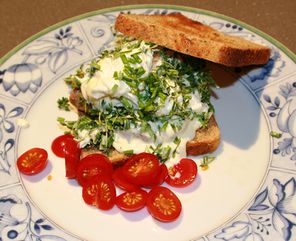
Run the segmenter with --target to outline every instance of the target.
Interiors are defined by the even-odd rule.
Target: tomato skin
[[[94,178],[92,179],[87,181],[82,188],[82,196],[85,203],[94,206],[96,206],[96,195],[98,187],[97,184],[98,186],[96,179]]]
[[[108,210],[112,208],[115,204],[116,198],[116,190],[114,185],[112,181],[108,176],[103,175],[101,176],[96,176],[86,181],[82,189],[82,196],[85,202],[86,203],[90,205],[96,206],[98,208],[102,210]]]
[[[129,182],[123,174],[122,172],[122,168],[120,167],[116,169],[115,169],[112,175],[112,178],[116,186],[122,189],[122,190],[129,191],[134,191],[140,189],[139,185],[134,184]]]
[[[27,175],[32,175],[37,174],[44,170],[48,162],[48,155],[47,151],[41,148],[32,148],[25,152],[20,156],[18,158],[16,163],[19,171],[24,174]]]
[[[74,137],[72,135],[68,134],[63,134],[65,135],[61,135],[55,138],[52,143],[51,148],[54,154],[59,157],[64,158],[65,158],[65,146],[67,139],[73,139]]]
[[[65,161],[66,177],[70,179],[71,179],[76,177],[76,171],[78,164],[80,160],[80,153],[81,151],[79,147],[79,143],[73,139],[70,138],[65,140],[64,152],[65,156]]]
[[[157,156],[149,153],[141,153],[131,157],[123,166],[122,169],[123,174],[127,179],[129,181],[132,183],[139,185],[146,186],[151,186],[156,176],[159,172],[160,165],[159,160]]]
[[[105,156],[100,154],[91,154],[81,159],[77,167],[76,176],[76,178],[78,182],[81,186],[83,186],[85,182],[95,176],[100,175],[105,175],[111,178],[113,172],[113,168],[111,163],[109,159]]]
[[[176,187],[185,187],[191,184],[195,179],[198,174],[198,169],[196,164],[192,159],[184,158],[180,160],[180,162],[173,166],[174,167],[169,168],[169,174],[165,181],[171,186]],[[179,175],[178,177],[174,177],[174,176]]]
[[[182,205],[178,197],[169,189],[165,187],[159,186],[154,186],[148,194],[146,205],[149,213],[156,219],[162,222],[170,222],[176,220],[179,216],[181,212],[182,208]]]
[[[160,185],[164,182],[168,175],[168,170],[165,164],[161,164],[160,167],[159,172],[156,176],[154,180],[151,184],[151,186],[147,186],[147,188],[151,188],[155,186],[159,186]]]
[[[127,212],[132,212],[137,211],[145,207],[148,194],[147,193],[147,192],[141,189],[139,189],[135,191],[125,192],[120,195],[116,197],[116,205],[121,209]]]

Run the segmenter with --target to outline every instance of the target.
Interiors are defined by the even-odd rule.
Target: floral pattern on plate
[[[29,103],[43,87],[55,77],[61,73],[61,69],[65,70],[75,64],[82,62],[91,56],[90,50],[78,25],[74,23],[69,25],[61,26],[61,28],[54,30],[47,34],[33,41],[19,51],[0,68],[0,86],[3,90],[2,94],[4,94],[9,97],[15,97],[20,100]]]
[[[12,102],[3,98],[0,104],[0,187],[5,185],[14,183],[18,181],[18,177],[16,171],[14,163],[15,157],[15,143],[16,131],[18,127],[17,124],[17,120],[21,118],[23,115],[26,107],[22,105]]]
[[[270,172],[274,178],[268,178],[269,182],[266,183],[262,189],[256,196],[251,205],[239,218],[223,228],[216,234],[214,236],[215,240],[242,240],[246,241],[253,240],[259,241],[284,240],[293,240],[292,231],[295,227],[296,211],[295,201],[296,199],[296,184],[295,175],[288,173],[275,173],[275,171]]]
[[[272,131],[278,134],[278,138],[273,138],[273,159],[272,166],[295,171],[296,169],[296,124],[295,120],[296,110],[296,75],[291,75],[293,76],[288,77],[257,93],[257,94],[261,96],[261,101],[270,119]]]
[[[0,197],[0,230],[1,240],[5,241],[14,240],[20,241],[23,240],[39,241],[44,240],[52,240],[65,241],[70,239],[73,240],[78,240],[73,237],[70,237],[58,228],[46,220],[46,218],[42,217],[33,206],[31,202],[24,196],[21,185],[16,187],[5,189]]]

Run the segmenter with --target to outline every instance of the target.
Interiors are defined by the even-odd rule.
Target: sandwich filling
[[[72,92],[69,98],[63,98],[59,100],[59,106],[68,109],[68,99],[79,111],[78,120],[69,121],[59,117],[59,122],[70,130],[82,148],[94,147],[108,155],[113,148],[128,155],[144,152],[149,152],[158,155],[161,161],[171,166],[182,158],[186,156],[186,143],[195,137],[195,130],[205,127],[214,110],[210,102],[211,93],[209,87],[215,84],[209,73],[204,67],[204,62],[198,59],[178,54],[159,47],[157,45],[118,35],[111,47],[102,52],[98,58],[80,67],[76,72],[65,79],[66,83],[70,86]]]

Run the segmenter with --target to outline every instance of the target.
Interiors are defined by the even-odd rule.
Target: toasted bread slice
[[[241,38],[227,35],[216,30],[199,22],[191,20],[180,13],[173,13],[175,14],[161,15],[127,14],[120,14],[117,18],[115,25],[115,29],[125,35],[151,42],[182,53],[228,66],[235,67],[251,65],[264,64],[269,60],[271,50],[267,47],[245,40]]]
[[[201,128],[197,130],[196,131],[195,137],[190,141],[188,141],[186,145],[186,149],[187,155],[191,155],[193,156],[200,155],[210,153],[216,150],[218,147],[220,143],[220,129],[216,121],[214,116],[212,116],[209,121],[207,126],[205,128]]]
[[[205,128],[201,128],[197,130],[195,136],[192,140],[187,142],[186,149],[187,155],[191,155],[193,156],[205,154],[210,153],[216,150],[219,145],[220,141],[220,130],[214,116],[212,116],[209,121],[207,126]],[[120,166],[126,162],[130,156],[124,154],[117,151],[113,149],[108,156],[113,166],[116,167]],[[88,149],[82,149],[81,156],[82,158],[90,154],[96,153],[105,154],[94,148],[90,148]]]

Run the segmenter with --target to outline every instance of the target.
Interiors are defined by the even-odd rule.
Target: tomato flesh
[[[176,187],[185,187],[191,184],[195,179],[198,173],[197,165],[196,164],[192,159],[185,158],[180,160],[180,162],[173,166],[174,167],[169,168],[169,174],[165,181],[171,186]]]
[[[159,172],[160,165],[157,156],[149,153],[141,153],[131,157],[124,165],[122,170],[123,174],[127,179],[129,181],[132,183],[139,185],[145,186],[149,186],[153,183],[154,179]]]
[[[81,159],[78,165],[76,175],[77,180],[80,185],[83,186],[85,182],[95,176],[101,175],[105,175],[111,178],[113,170],[113,169],[112,165],[110,161],[106,156],[99,154],[91,154]]]
[[[52,150],[55,155],[59,157],[64,158],[65,156],[65,146],[67,139],[73,139],[73,136],[69,134],[66,134],[59,136],[53,140],[51,147]]]
[[[169,189],[165,187],[159,186],[154,186],[148,194],[146,205],[149,212],[154,218],[162,222],[170,222],[176,220],[179,216],[181,212],[182,208],[181,202],[180,201],[178,197]]]
[[[126,191],[134,191],[139,189],[140,188],[139,185],[134,184],[129,182],[123,174],[122,172],[122,168],[120,167],[116,169],[115,170],[112,175],[112,178],[116,186]]]
[[[116,190],[114,185],[111,179],[104,175],[102,176],[96,176],[86,181],[84,185],[83,184],[82,195],[84,200],[87,204],[95,206],[100,209],[104,210],[108,210],[112,208],[115,204],[116,196]]]
[[[65,140],[64,151],[65,157],[65,161],[66,177],[71,179],[76,177],[76,172],[78,164],[80,160],[80,154],[81,150],[80,150],[78,142],[73,139],[70,138]]]
[[[139,189],[135,191],[125,192],[120,195],[116,197],[116,205],[121,209],[128,212],[133,212],[142,209],[144,206],[145,208],[147,197],[147,192],[143,190]]]
[[[17,166],[20,172],[26,175],[33,175],[41,172],[46,166],[48,162],[48,155],[47,151],[41,148],[33,148],[25,152],[20,156],[18,157],[17,162]]]
[[[168,175],[168,170],[165,164],[161,164],[160,167],[159,172],[155,178],[153,182],[151,182],[151,186],[150,187],[162,185],[161,184],[164,182]]]

